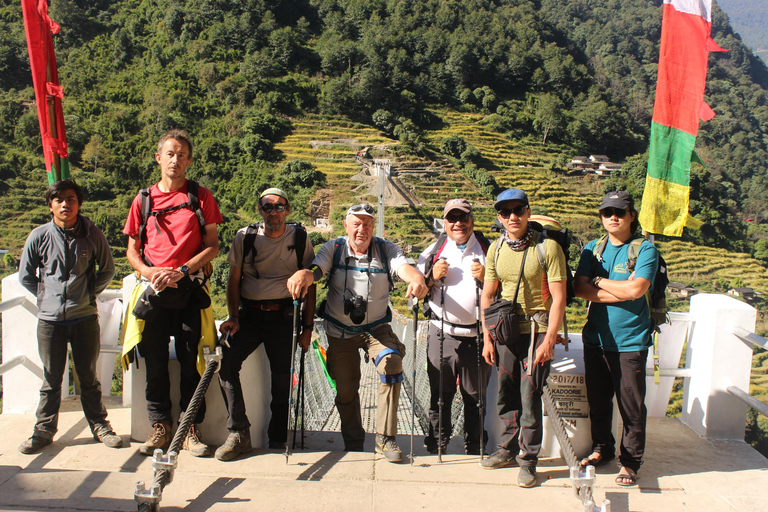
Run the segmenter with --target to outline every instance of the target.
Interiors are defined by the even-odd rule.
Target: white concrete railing
[[[35,412],[39,396],[39,390],[43,376],[42,364],[39,357],[36,331],[38,310],[35,297],[20,285],[17,273],[2,279],[2,300],[0,311],[3,315],[2,329],[3,341],[3,405],[3,413],[14,413],[27,414]],[[102,384],[102,394],[106,396],[110,394],[116,355],[120,350],[117,342],[122,313],[121,304],[122,290],[105,290],[97,301],[100,319],[102,352],[97,365],[97,373]],[[69,373],[65,372],[62,388],[63,397],[69,393]],[[11,365],[11,363],[22,360],[19,364]]]
[[[647,403],[650,416],[664,416],[675,376],[685,376],[682,421],[699,434],[705,437],[743,441],[747,405],[732,394],[738,390],[748,394],[752,352],[734,333],[748,334],[755,330],[756,310],[751,306],[726,295],[698,294],[691,298],[690,313],[672,313],[672,324],[663,326],[660,342],[661,361],[660,384],[656,385],[650,376],[648,382]],[[32,413],[37,403],[41,372],[35,333],[36,317],[19,297],[35,300],[19,283],[17,274],[3,279],[3,360],[9,362],[18,356],[25,356],[24,368],[16,367],[8,370],[4,378],[4,413]],[[248,389],[246,403],[254,434],[265,429],[269,414],[269,367],[263,350],[258,350],[244,365],[242,375],[244,388]],[[105,394],[109,393],[109,386],[116,355],[120,348],[117,341],[123,311],[120,302],[115,298],[99,302],[103,349],[99,365],[105,364],[105,377],[100,376]],[[124,374],[123,403],[127,406],[135,406],[132,415],[132,436],[137,439],[143,438],[149,428],[143,406],[144,367],[140,364]],[[223,420],[226,416],[219,391],[212,385],[208,397],[208,417]],[[553,369],[582,364],[577,354],[565,353],[558,350]],[[206,422],[202,426],[205,436],[215,442],[226,433],[219,421]],[[133,287],[133,275],[125,278],[122,292],[109,290],[112,297],[129,294]],[[686,368],[678,369],[682,347],[687,343]],[[171,382],[177,382],[178,365],[171,365]],[[178,402],[178,385],[171,385],[173,402]],[[649,357],[649,372],[652,376],[652,358]],[[263,434],[253,436],[256,445]],[[7,306],[9,299],[13,307]],[[489,401],[488,410],[493,408]]]

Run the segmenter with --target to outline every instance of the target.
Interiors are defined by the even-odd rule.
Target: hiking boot
[[[375,452],[378,453],[383,454],[387,461],[395,463],[403,461],[403,454],[397,444],[395,436],[386,436],[382,434],[376,434]]]
[[[233,459],[240,454],[250,452],[252,448],[249,430],[246,430],[230,432],[224,444],[219,447],[215,453],[215,458],[221,461],[228,461]]]
[[[18,448],[21,453],[28,454],[33,454],[39,451],[46,446],[50,445],[52,442],[52,438],[44,437],[33,434],[33,436],[23,442]]]
[[[123,442],[121,437],[116,435],[111,426],[107,422],[107,424],[98,425],[94,426],[93,436],[95,441],[101,442],[106,446],[112,448],[119,448],[123,446]]]
[[[351,452],[363,452],[365,451],[363,442],[354,442],[346,443],[345,441],[345,444],[344,451]]]
[[[485,469],[497,469],[513,465],[516,463],[515,454],[508,450],[500,449],[487,458],[480,462],[480,466]]]
[[[161,449],[165,453],[168,449],[170,445],[172,437],[171,434],[171,422],[157,422],[153,424],[152,429],[145,443],[139,447],[139,452],[144,455],[152,456],[156,449]]]
[[[517,481],[518,487],[528,488],[532,487],[536,485],[536,471],[535,467],[527,466],[521,466],[520,469]]]
[[[193,456],[200,457],[208,456],[210,454],[209,447],[201,441],[201,437],[200,432],[196,424],[192,424],[182,445],[182,449],[190,452]]]

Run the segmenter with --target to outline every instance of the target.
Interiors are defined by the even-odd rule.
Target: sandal
[[[615,458],[615,455],[611,455],[610,457],[605,457],[597,452],[593,452],[590,456],[585,458],[580,461],[580,467],[584,469],[587,465],[591,465],[597,468],[611,461]]]
[[[635,471],[625,467],[622,467],[620,472],[618,476],[616,477],[615,482],[618,486],[627,487],[636,486],[637,484],[638,477]],[[622,472],[626,472],[626,474],[622,474]]]

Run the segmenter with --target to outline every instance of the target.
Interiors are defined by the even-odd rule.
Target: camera
[[[349,316],[352,322],[357,325],[361,324],[365,320],[367,308],[367,301],[360,295],[347,298],[344,302],[344,313]]]

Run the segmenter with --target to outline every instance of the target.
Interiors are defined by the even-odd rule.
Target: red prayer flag
[[[63,89],[59,84],[55,57],[51,33],[59,33],[59,25],[48,16],[48,0],[21,0],[29,56],[46,168],[49,184],[69,177],[68,155],[64,120],[61,101],[63,94]]]

